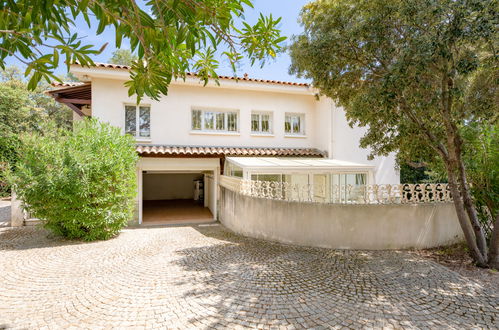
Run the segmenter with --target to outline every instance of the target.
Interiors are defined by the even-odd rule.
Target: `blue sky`
[[[283,34],[289,38],[293,35],[301,33],[302,29],[297,21],[301,8],[311,0],[254,0],[254,9],[248,8],[245,15],[248,22],[255,23],[260,12],[266,15],[271,14],[275,17],[282,17],[280,28]],[[243,61],[237,72],[240,77],[246,72],[252,77],[266,79],[270,79],[290,81],[306,81],[287,74],[290,63],[290,57],[286,54],[282,53],[272,62],[268,62],[262,69],[257,62],[253,67],[247,61]],[[82,18],[81,20],[77,20],[77,25],[73,32],[77,32],[81,36],[86,36],[84,42],[99,47],[106,42],[110,43],[104,52],[94,58],[95,62],[107,62],[115,49],[114,44],[115,39],[114,30],[110,28],[100,35],[96,36],[95,28],[89,28]],[[223,74],[232,75],[232,71],[227,63],[222,62],[218,73]],[[57,73],[63,76],[66,72],[66,67],[61,65]],[[18,61],[12,58],[7,60],[7,64],[14,64],[20,66]],[[123,42],[122,48],[128,48],[126,42]],[[93,27],[97,27],[97,24],[92,24]]]

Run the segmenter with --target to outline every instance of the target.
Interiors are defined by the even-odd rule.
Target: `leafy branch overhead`
[[[90,28],[93,16],[98,23],[97,34],[102,34],[108,27],[116,30],[115,47],[120,48],[124,39],[129,40],[132,52],[138,55],[139,60],[132,63],[131,76],[132,80],[127,83],[130,95],[136,94],[139,99],[145,95],[155,99],[168,92],[168,86],[173,79],[185,77],[188,71],[195,70],[206,85],[209,78],[217,78],[216,71],[220,57],[227,60],[235,71],[237,63],[246,57],[253,64],[258,62],[262,65],[281,51],[285,37],[281,37],[278,27],[280,20],[269,16],[260,15],[256,23],[252,25],[245,21],[244,15],[245,9],[252,8],[252,0],[150,0],[140,5],[134,0],[12,0],[0,2],[0,67],[4,68],[7,57],[14,57],[26,65],[26,75],[31,74],[29,86],[33,90],[40,80],[60,80],[54,73],[61,58],[68,66],[76,61],[83,65],[92,65],[92,56],[101,53],[107,45],[97,46],[86,44],[85,39],[76,32],[76,20],[82,17]]]

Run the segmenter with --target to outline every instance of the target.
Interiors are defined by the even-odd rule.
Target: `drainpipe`
[[[333,154],[335,139],[334,141],[335,122],[334,118],[335,112],[335,108],[334,101],[331,99],[330,98],[331,102],[331,113],[330,111],[331,117],[330,137],[329,159],[334,159],[334,152]]]

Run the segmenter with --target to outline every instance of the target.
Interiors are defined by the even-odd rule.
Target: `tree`
[[[33,73],[28,86],[33,90],[40,80],[58,80],[53,71],[59,64],[59,58],[64,57],[68,66],[76,60],[83,65],[93,65],[91,56],[102,52],[106,44],[99,49],[85,43],[77,33],[72,33],[77,18],[82,16],[89,26],[97,21],[97,34],[101,34],[106,28],[112,27],[116,30],[115,46],[120,49],[123,39],[129,39],[132,52],[137,54],[139,60],[133,63],[130,74],[132,80],[127,83],[130,95],[137,94],[138,99],[146,95],[156,99],[167,92],[171,79],[186,78],[186,71],[195,71],[206,84],[209,78],[218,78],[215,71],[219,62],[215,59],[216,49],[231,63],[234,71],[238,62],[245,56],[249,58],[252,64],[256,62],[264,63],[281,49],[280,43],[285,40],[277,29],[280,19],[261,15],[253,26],[244,20],[245,9],[252,6],[252,0],[202,0],[146,1],[139,5],[135,0],[61,0],[57,1],[21,0],[0,2],[0,67],[4,67],[6,57],[13,56],[28,66],[24,75]]]
[[[72,123],[72,112],[49,96],[43,93],[47,86],[40,85],[33,92],[27,89],[25,81],[23,81],[21,71],[14,66],[0,72],[0,196],[6,195],[10,195],[10,187],[4,175],[8,169],[14,170],[18,157],[18,152],[20,143],[19,138],[19,134],[26,132],[39,132],[48,127],[52,127],[48,123],[53,123],[57,127],[70,128]]]
[[[462,156],[467,147],[462,136],[464,128],[476,122],[487,122],[497,126],[497,12],[493,0],[403,0],[317,0],[304,7],[300,17],[305,31],[294,39],[290,49],[292,60],[291,72],[313,79],[314,85],[324,94],[338,101],[345,109],[350,124],[369,127],[360,145],[371,148],[373,155],[382,155],[396,150],[404,160],[424,159],[432,161],[437,158],[444,165],[458,218],[472,255],[478,265],[499,268],[498,251],[499,240],[491,240],[489,254],[485,237],[470,190],[468,172]],[[496,236],[499,229],[497,224],[494,229]]]
[[[129,50],[127,49],[118,49],[113,52],[112,56],[109,60],[110,63],[124,65],[131,66],[133,63],[135,61],[139,58]]]
[[[9,175],[11,181],[19,198],[24,202],[27,209],[33,216],[45,220],[45,227],[60,235],[72,239],[81,239],[88,240],[107,239],[116,235],[132,218],[135,205],[136,189],[136,164],[138,157],[135,150],[134,140],[128,135],[122,135],[120,129],[93,119],[86,119],[75,123],[74,130],[53,130],[42,133],[23,134],[17,170]]]

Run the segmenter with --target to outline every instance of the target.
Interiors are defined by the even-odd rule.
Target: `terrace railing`
[[[407,204],[430,203],[444,203],[451,202],[452,200],[448,185],[443,183],[429,184],[392,184],[370,185],[330,185],[294,184],[278,182],[243,180],[232,180],[230,186],[231,190],[235,190],[244,195],[255,197],[289,201],[310,202],[341,204]]]

